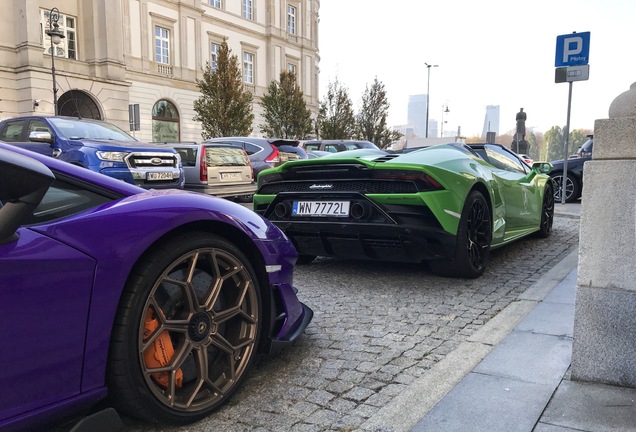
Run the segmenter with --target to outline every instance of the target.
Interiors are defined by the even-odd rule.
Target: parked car
[[[588,135],[588,140],[579,147],[576,154],[571,156],[567,161],[566,183],[565,188],[565,202],[569,203],[574,202],[581,198],[583,185],[583,174],[585,162],[592,159],[593,145],[593,135]],[[561,192],[563,185],[563,178],[564,160],[551,161],[553,168],[550,174],[555,183],[555,201],[562,202]]]
[[[369,141],[359,140],[307,140],[302,143],[303,148],[308,151],[316,151],[337,152],[360,149],[379,149],[376,145]]]
[[[297,253],[287,237],[271,223],[245,207],[228,200],[180,190],[148,190],[48,157],[0,142],[0,299],[2,321],[0,366],[5,387],[12,390],[0,392],[0,431],[46,430],[62,418],[85,411],[104,399],[125,414],[150,422],[165,424],[185,424],[201,419],[224,404],[240,386],[259,355],[277,352],[300,337],[314,313],[297,299],[292,280]],[[101,423],[101,430],[114,430],[104,423],[114,421],[111,407],[94,414],[93,423]],[[81,422],[73,432],[95,430]]]
[[[7,119],[0,122],[0,140],[24,148],[59,159],[120,180],[146,188],[160,189],[167,188],[182,188],[185,180],[179,156],[173,149],[160,147],[147,143],[140,142],[115,125],[97,120],[68,117],[25,116]]]
[[[300,141],[289,139],[281,139],[250,137],[223,137],[205,140],[205,143],[221,143],[233,145],[241,147],[245,149],[251,161],[255,177],[265,169],[277,166],[289,160],[304,159],[308,158],[306,151],[299,145]]]
[[[531,166],[533,163],[533,159],[528,156],[529,155],[523,154],[519,154],[519,156],[523,162]]]
[[[551,234],[554,208],[553,187],[549,175],[551,164],[536,162],[529,168],[508,148],[493,144],[467,144],[456,143],[435,146],[405,154],[379,154],[377,150],[354,150],[305,161],[293,161],[261,173],[254,199],[254,211],[271,220],[291,238],[300,254],[299,263],[307,263],[319,256],[410,262],[428,261],[432,271],[440,275],[472,278],[481,275],[487,266],[490,251],[532,233],[544,238]]]
[[[332,154],[331,152],[315,150],[313,151],[307,151],[308,158],[312,159],[315,158],[326,156]]]
[[[192,143],[182,142],[180,143],[162,143],[165,145],[175,149],[180,156],[182,161],[185,177],[184,189],[213,195],[221,197],[233,197],[250,200],[256,189],[256,184],[251,163],[245,149],[233,145],[209,143]]]

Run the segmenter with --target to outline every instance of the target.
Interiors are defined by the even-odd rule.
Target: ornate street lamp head
[[[48,23],[50,28],[45,32],[51,39],[52,44],[58,45],[65,36],[63,32],[59,28],[59,23],[58,25],[59,17],[59,10],[56,8],[54,8],[50,11]]]

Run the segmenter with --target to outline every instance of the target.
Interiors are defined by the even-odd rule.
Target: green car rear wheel
[[[469,193],[463,209],[457,234],[457,242],[455,251],[452,259],[435,261],[431,266],[431,270],[438,275],[468,278],[475,278],[480,276],[484,271],[488,262],[492,237],[492,224],[491,211],[487,201],[480,192],[474,190]]]

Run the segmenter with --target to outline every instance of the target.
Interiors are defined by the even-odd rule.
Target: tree
[[[298,139],[305,139],[312,129],[311,111],[307,108],[304,96],[297,83],[295,73],[287,71],[280,72],[279,81],[272,81],[269,86],[267,94],[262,96],[260,104],[264,110],[264,116],[265,124],[260,126],[261,132],[270,137]]]
[[[544,141],[545,145],[544,149],[545,153],[545,158],[541,158],[548,161],[555,160],[559,160],[563,159],[564,130],[558,126],[554,126],[544,133]]]
[[[568,157],[576,152],[578,148],[587,140],[587,136],[592,131],[580,129],[571,131],[569,135],[568,149],[564,156],[565,134],[565,128],[554,126],[544,134],[544,143],[546,154],[545,160],[549,161],[556,160],[561,160],[565,157]]]
[[[247,136],[251,134],[254,117],[252,110],[253,95],[244,87],[237,57],[232,54],[227,44],[225,40],[219,47],[217,66],[213,71],[208,62],[204,71],[202,80],[197,80],[197,85],[202,95],[193,104],[196,114],[193,120],[201,122],[202,128],[202,135],[204,139],[215,137],[230,136]]]
[[[355,114],[352,106],[352,102],[349,96],[347,88],[341,86],[337,78],[334,83],[329,83],[327,93],[320,105],[320,109],[317,124],[317,128],[321,139],[352,139],[355,133]]]
[[[386,148],[391,143],[400,139],[402,135],[400,132],[392,130],[387,127],[387,121],[389,104],[384,86],[376,77],[371,87],[367,86],[362,97],[362,105],[356,119],[357,138],[364,139],[372,142],[381,148]]]

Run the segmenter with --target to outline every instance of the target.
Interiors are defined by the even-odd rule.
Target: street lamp
[[[425,137],[428,138],[429,124],[429,103],[430,81],[430,71],[431,67],[438,67],[438,65],[431,65],[425,62],[425,64],[427,68],[428,74],[427,86],[426,107],[426,112]]]
[[[59,10],[56,8],[52,8],[49,14],[48,25],[48,29],[45,34],[50,37],[51,41],[52,74],[53,88],[53,94],[54,114],[58,116],[57,95],[57,90],[55,68],[55,52],[57,46],[65,36],[59,29],[58,20],[59,22]]]
[[[447,105],[443,105],[442,107],[441,124],[441,132],[440,137],[444,138],[443,137],[444,129],[444,113],[448,113],[450,112],[448,107]]]

